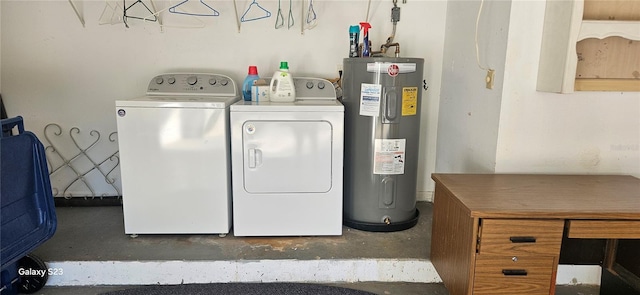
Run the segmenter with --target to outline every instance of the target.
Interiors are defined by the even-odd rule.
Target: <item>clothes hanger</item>
[[[276,14],[277,14],[275,25],[275,29],[278,29],[284,26],[284,19],[281,8],[281,0],[278,0],[278,10]]]
[[[281,0],[278,0],[278,9],[276,21],[275,25],[275,29],[278,29],[284,26],[284,19],[281,8]],[[289,29],[294,25],[294,21],[292,9],[292,0],[289,0],[289,8],[287,24],[287,28]]]
[[[113,25],[122,22],[122,18],[121,17],[124,9],[120,6],[119,2],[115,1],[105,0],[105,5],[101,14],[99,18],[99,25],[103,25],[108,24]],[[109,13],[110,11],[110,15],[108,15]]]
[[[253,1],[248,8],[244,13],[241,18],[241,22],[245,22],[258,20],[260,19],[267,18],[271,16],[271,13],[267,10],[258,4],[256,0],[253,0]],[[246,19],[245,18],[254,5],[260,9],[264,14],[263,16],[259,16]]]
[[[305,15],[304,0],[302,0],[303,4],[301,8],[301,18],[307,21],[301,22],[301,32],[302,36],[304,34],[304,30],[310,30],[314,28],[317,24],[317,15],[314,9],[313,4],[313,0],[309,0],[309,3],[305,19]]]
[[[219,16],[220,14],[219,12],[212,7],[207,4],[202,0],[199,0],[199,2],[209,9],[212,12],[208,13],[191,13],[187,12],[177,11],[176,8],[190,1],[191,0],[184,0],[178,4],[173,6],[169,8],[169,12],[173,13],[180,14],[195,16]]]
[[[128,6],[126,6],[126,0],[123,0],[123,7],[125,7],[123,10],[123,21],[127,29],[128,28],[129,28],[127,21],[128,18],[138,19],[146,21],[158,22],[158,18],[150,8],[141,0],[137,0],[132,4]],[[149,12],[153,15],[153,19],[148,19],[144,17],[137,16],[127,15],[127,11],[131,9],[138,4],[140,4]],[[150,0],[152,5],[154,7],[153,0]]]
[[[241,29],[241,23],[240,19],[238,15],[237,4],[236,5],[236,0],[233,0],[233,2],[235,14],[236,21],[238,29],[238,33],[240,33]]]
[[[289,9],[287,26],[289,30],[292,26],[293,27],[295,21],[294,20],[292,9],[292,0],[289,0]]]
[[[73,0],[68,0],[69,3],[72,7],[77,17],[81,23],[84,28],[85,26],[85,22],[83,18],[80,14],[75,5],[72,1]]]
[[[315,27],[317,24],[317,16],[313,6],[313,0],[309,0],[309,5],[307,13],[306,22],[308,26],[307,29],[311,29]]]
[[[194,28],[203,28],[206,26],[204,21],[197,17],[199,15],[193,13],[177,11],[176,14],[189,15],[193,17],[198,23],[197,25],[167,25],[162,23],[162,19],[160,16],[161,13],[176,7],[183,3],[188,1],[183,1],[176,5],[172,5],[171,1],[167,7],[152,14],[144,17],[144,20],[151,20],[150,17],[155,17],[159,20],[161,31],[162,33],[165,27],[174,28],[181,28],[185,29]]]

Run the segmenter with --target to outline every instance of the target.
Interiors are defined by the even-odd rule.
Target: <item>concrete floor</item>
[[[77,262],[108,261],[166,261],[277,260],[283,259],[296,261],[338,259],[383,259],[419,261],[429,260],[430,247],[432,204],[427,202],[419,202],[417,206],[421,213],[418,225],[405,231],[386,233],[375,233],[356,230],[344,227],[343,236],[325,237],[235,237],[232,233],[222,238],[214,235],[141,235],[136,238],[132,238],[124,234],[122,208],[118,206],[102,207],[56,207],[58,217],[58,229],[55,235],[33,253],[48,262],[73,261]],[[377,294],[400,294],[407,295],[420,294],[449,295],[443,284],[435,283],[383,282],[358,282],[356,283],[329,283],[333,285],[368,291]],[[36,294],[52,295],[65,294],[95,294],[136,286],[47,286]],[[598,295],[598,286],[558,286],[556,295]]]
[[[223,238],[216,235],[139,235],[136,239],[125,235],[122,208],[118,206],[104,207],[57,207],[58,227],[56,234],[36,250],[35,254],[42,257],[47,261],[122,261],[155,260],[219,260],[238,259],[251,260],[274,259],[347,259],[362,258],[425,259],[429,258],[432,208],[429,202],[419,202],[417,207],[421,214],[418,225],[408,230],[389,233],[375,233],[356,230],[344,227],[342,236],[314,237],[235,237],[232,233]]]

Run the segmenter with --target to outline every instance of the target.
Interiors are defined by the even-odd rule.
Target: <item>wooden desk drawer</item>
[[[477,255],[476,260],[475,275],[473,289],[473,295],[489,294],[494,295],[505,294],[549,295],[554,266],[554,257],[543,257],[519,256],[515,262],[510,256]]]
[[[570,220],[568,223],[568,238],[605,239],[636,239],[640,238],[640,220]]]
[[[514,219],[483,219],[482,222],[479,243],[479,254],[514,255],[536,255],[559,256],[564,227],[564,220]]]

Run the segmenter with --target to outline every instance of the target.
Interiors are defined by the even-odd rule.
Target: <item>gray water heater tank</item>
[[[416,58],[345,58],[343,62],[343,72],[342,83],[345,112],[344,197],[344,224],[349,227],[362,230],[384,232],[404,230],[413,227],[418,222],[419,212],[416,207],[416,193],[419,143],[420,115],[424,60]]]

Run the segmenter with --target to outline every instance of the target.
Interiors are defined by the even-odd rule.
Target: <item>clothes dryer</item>
[[[227,76],[215,74],[180,74],[161,74],[151,80],[145,96],[127,100],[116,100],[117,124],[122,184],[125,233],[134,235],[141,234],[227,234],[231,226],[231,206],[229,120],[229,106],[240,99],[236,85],[232,79]]]
[[[235,236],[283,236],[342,235],[343,153],[344,131],[344,107],[336,98],[336,93],[331,81],[314,78],[294,78],[297,98],[296,102],[242,101],[230,106],[231,127],[233,202],[233,232]]]

